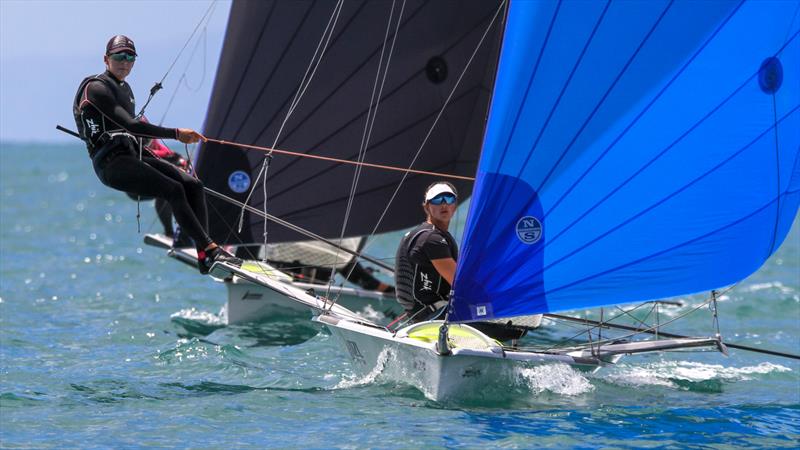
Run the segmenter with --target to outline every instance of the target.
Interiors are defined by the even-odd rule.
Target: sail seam
[[[648,167],[654,163],[678,143],[703,123],[757,76],[755,72],[720,103],[679,137],[634,173],[565,227],[534,252],[532,257],[543,251],[571,229],[592,212],[625,186]],[[552,213],[565,197],[569,194],[627,133],[639,120],[661,97],[683,73],[737,12],[737,8],[719,25],[715,31],[664,87],[607,147],[598,157],[556,202],[550,209],[543,214],[543,221]]]
[[[341,13],[343,4],[343,0],[339,0],[336,4],[329,20],[306,70],[277,133],[272,148],[276,145],[284,126],[288,120],[310,84],[328,47],[330,40],[334,33],[335,27]],[[253,182],[253,186],[243,204],[247,205],[263,175],[264,176],[263,189],[263,194],[264,198],[263,203],[265,216],[267,213],[267,202],[266,175],[272,155],[271,151],[265,156],[260,170]],[[240,213],[238,230],[240,231],[243,227],[245,208],[242,208]],[[266,88],[266,83],[251,107],[251,112]],[[264,244],[266,247],[266,229],[267,221],[264,221]],[[316,58],[319,51],[319,59]]]
[[[348,82],[354,74],[361,70],[378,51],[377,48],[347,77],[323,99],[319,103],[314,109],[291,130],[287,134],[287,138],[300,129],[305,122],[313,116],[315,112],[327,102],[339,88]],[[338,128],[317,142],[309,147],[308,154],[316,150],[326,142],[340,132],[359,120],[367,111],[362,111]],[[385,101],[398,93],[407,85],[413,81],[424,72],[424,68],[413,73],[385,95],[382,101]],[[462,36],[455,40],[452,45],[445,49],[443,53],[447,53],[455,48],[474,31],[477,26],[489,19],[488,15],[480,19],[478,23]],[[410,14],[401,26],[401,30],[420,12],[421,8]],[[292,161],[283,166],[275,175],[277,175],[291,168],[298,161]],[[436,110],[419,121],[411,125],[422,122],[436,114]],[[302,183],[297,183],[285,189],[284,191],[292,189]],[[373,145],[373,148],[388,140],[388,138]],[[403,130],[411,129],[414,126],[409,126]],[[347,159],[354,157],[356,155],[352,154]],[[403,133],[397,133],[391,136],[396,136]],[[317,173],[326,172],[326,169]]]
[[[285,212],[281,217],[290,217],[295,214],[307,212],[310,209],[316,209],[338,203],[346,199],[346,197],[342,196],[330,200],[312,205],[310,207],[307,205],[300,209]],[[363,195],[378,192],[387,188],[395,185],[395,182],[382,184],[369,189],[361,190],[361,195]],[[409,173],[408,179],[416,179],[420,175],[413,172],[406,172]],[[450,167],[448,162],[439,166],[432,167],[433,169]],[[254,206],[258,206],[260,203],[254,203]],[[444,174],[440,174],[436,176],[444,176]],[[275,194],[271,195],[274,199]]]
[[[269,74],[260,91],[254,97],[254,99],[246,113],[243,116],[244,119],[239,122],[239,126],[232,135],[232,139],[237,139],[247,123],[249,118],[253,116],[253,112],[256,106],[263,95],[267,86],[268,86],[289,53],[292,46],[296,41],[312,13],[313,7],[312,3],[304,14],[302,19],[284,48]],[[283,110],[283,107],[289,99],[288,96],[279,109],[274,112],[273,119]],[[337,1],[333,13],[334,15],[338,8],[341,2]],[[261,42],[261,36],[254,49],[254,54],[256,49]],[[250,60],[256,60],[252,54]],[[309,66],[313,64],[313,59],[309,62]],[[325,33],[320,38],[324,39]],[[244,83],[244,75],[241,82]],[[301,83],[298,90],[302,87]],[[248,61],[248,70],[250,65]]]
[[[557,4],[541,47],[533,70],[529,78],[527,86],[516,113],[516,115],[501,155],[497,165],[501,166],[505,160],[510,143],[518,124],[532,87],[533,83],[536,78],[545,49],[548,47],[550,38],[555,25],[562,2],[559,0]],[[491,190],[495,187],[493,184]]]
[[[517,178],[522,174],[529,163],[535,151],[546,128],[559,106],[562,99],[574,76],[581,64],[601,25],[610,6],[611,2],[609,1],[598,18],[596,23],[591,33],[581,51],[553,105],[536,138],[518,172]],[[649,38],[658,25],[671,4],[670,3],[642,41],[617,76],[576,134],[542,181],[536,191],[538,193],[571,147],[572,145],[599,108],[638,54],[644,44]]]
[[[610,94],[614,89],[619,81],[639,54],[643,47],[649,40],[673,4],[672,0],[661,13],[646,35],[639,43],[636,49],[631,55],[616,76],[614,80],[594,107],[556,161],[552,166],[535,191],[536,193],[540,192],[555,170],[593,118]],[[539,140],[546,128],[546,123],[541,129],[539,134],[531,149],[517,174],[517,178],[523,173],[524,169],[528,164],[535,149],[537,148]],[[583,50],[585,53],[601,22],[610,2],[606,7]],[[554,113],[567,86],[566,83],[558,97],[557,101],[553,106],[548,117],[548,121]],[[568,84],[574,72],[580,63],[584,53],[582,53],[574,68],[567,82]],[[527,207],[527,205],[515,215],[520,215]],[[503,201],[507,203],[507,199]]]
[[[756,77],[756,72],[747,79],[718,105],[669,145],[652,158],[629,177],[589,208],[572,222],[561,230],[541,248],[536,253],[543,251],[545,247],[549,246],[555,241],[620,190],[659,159],[712,116]],[[630,129],[647,110],[638,115],[634,120],[615,141],[611,143],[595,162],[576,182],[576,184],[597,164]],[[653,104],[668,87],[667,85],[648,106],[648,108]],[[551,209],[544,214],[545,220],[555,207],[554,205]],[[677,73],[675,79],[681,74]]]
[[[507,0],[503,0],[498,7],[495,13],[465,65],[455,83],[450,93],[426,135],[408,166],[409,170],[412,167],[418,158],[441,117],[459,86],[463,78],[494,24],[499,14],[507,4]],[[400,190],[403,184],[408,177],[409,173],[405,172],[401,178],[391,197],[386,204],[379,218],[369,236],[375,235],[382,221]],[[366,243],[362,251],[365,251],[374,241]]]
[[[220,135],[226,124],[229,118],[235,102],[244,83],[244,80],[248,74],[251,65],[256,59],[254,56],[267,29],[276,5],[278,1],[273,1],[268,14],[266,14],[265,20],[258,37],[255,41],[249,58],[247,58],[242,72],[233,94],[229,98],[228,109],[220,121],[218,130],[215,134]],[[271,78],[274,73],[274,68],[268,77]],[[233,14],[229,22],[233,23]],[[244,3],[240,3],[241,5],[245,5]],[[238,130],[234,135],[238,134]]]
[[[585,128],[626,71],[659,25],[670,8],[673,2],[669,2],[658,18],[619,72],[610,86],[591,112],[564,151],[535,191],[538,195],[539,191]],[[611,1],[607,2],[585,44],[559,94],[537,136],[517,174],[518,179],[531,159],[532,154],[538,146],[539,141],[558,106],[563,95],[572,79],[603,21]],[[516,130],[516,126],[509,131],[507,144],[503,153],[503,157],[507,154],[511,139]],[[522,210],[512,216],[519,216],[528,206],[524,205]],[[508,202],[508,197],[503,200],[503,208]],[[529,81],[529,86],[533,83],[534,74]],[[520,112],[525,103],[520,104]],[[494,190],[494,183],[490,189]],[[540,248],[534,255],[540,252]],[[546,218],[546,213],[543,218]]]
[[[717,170],[738,156],[764,137],[776,126],[772,125],[743,147],[736,151],[730,156],[680,188],[626,220],[601,234],[586,244],[565,255],[542,269],[532,276],[537,275],[596,243],[602,238],[616,231],[664,203],[679,194]],[[735,225],[763,210],[779,199],[782,194],[777,197],[755,211],[742,218],[699,237],[682,243],[667,249],[622,265],[617,267],[585,278],[558,288],[548,289],[548,293],[551,293],[620,269],[640,262],[692,243]],[[796,106],[780,119],[779,123],[786,119],[800,109],[800,104]]]
[[[536,191],[540,192],[570,150],[604,103],[637,57],[645,45],[650,39],[672,6],[673,2],[670,2],[657,19],[646,35],[641,41],[626,63],[622,68],[606,91],[571,140],[539,185]],[[527,159],[523,167],[527,165],[529,161]]]
[[[652,254],[602,272],[588,276],[570,283],[552,289],[548,289],[548,294],[562,290],[590,280],[648,260],[701,240],[719,232],[730,228],[760,213],[768,208],[780,198],[781,194],[764,205],[758,208],[752,212],[736,220],[710,232],[690,240],[683,242],[672,247]]]
[[[642,110],[622,131],[606,148],[572,185],[568,188],[545,214],[545,218],[556,209],[561,203],[572,191],[591,171],[606,155],[627,133],[661,97],[683,73],[690,65],[717,35],[736,13],[743,2],[743,0],[726,18],[709,37],[665,85]],[[745,83],[750,82],[749,78]]]
[[[332,38],[332,46],[336,45],[340,37],[344,35],[347,30],[351,25],[360,15],[367,2],[363,2],[348,20],[341,29],[341,30],[337,36]],[[282,102],[282,107],[274,112],[268,120],[264,121],[264,125],[261,129],[255,136],[252,142],[258,142],[267,131],[283,107],[289,99],[289,96]],[[307,119],[301,119],[298,124],[291,130],[286,133],[285,139],[291,136],[293,132],[297,130],[305,121]],[[262,87],[262,91],[265,90],[269,83],[265,83]],[[278,175],[283,169],[275,174]]]
[[[438,113],[438,111],[433,111],[414,122],[379,141],[375,142],[372,146],[373,150],[414,128],[428,121]],[[273,196],[278,196],[291,191],[304,183],[301,179],[298,182],[291,184],[279,191],[273,193]],[[465,91],[461,94],[455,97],[450,101],[454,104],[466,98],[473,94],[477,88],[472,88]],[[343,163],[336,163],[331,166],[328,166],[309,175],[309,177],[315,177],[328,172],[334,168],[341,166]],[[334,135],[351,124],[350,122],[334,132],[329,136],[325,137],[320,143],[313,146],[310,148],[317,148]],[[284,171],[292,164],[297,162],[293,162],[282,167]],[[435,166],[434,168],[447,167],[446,166]],[[350,158],[354,157],[351,154]],[[278,175],[276,173],[273,177]]]
[[[406,2],[404,0],[400,10],[391,46],[387,57],[385,66],[383,66],[383,58],[392,22],[396,2],[393,0],[384,38],[381,52],[371,95],[364,128],[361,139],[357,160],[360,164],[356,165],[356,168],[351,186],[340,235],[340,239],[344,237],[345,232],[352,208],[354,198],[361,173],[367,150],[373,129],[380,103],[381,96],[384,88],[397,38]],[[380,88],[378,89],[378,81],[381,80]],[[372,107],[373,101],[375,102],[375,108]],[[380,76],[383,69],[383,77]],[[376,99],[376,88],[378,90]]]

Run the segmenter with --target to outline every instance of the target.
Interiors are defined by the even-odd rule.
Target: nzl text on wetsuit
[[[141,138],[177,138],[178,129],[165,128],[135,119],[135,101],[131,88],[126,82],[117,80],[109,71],[102,74],[84,79],[77,92],[73,106],[74,117],[80,134],[86,143],[96,174],[103,184],[121,191],[147,197],[163,198],[170,204],[177,222],[194,241],[197,248],[204,248],[212,242],[207,233],[207,209],[204,190],[201,182],[168,162],[144,153],[139,160]]]

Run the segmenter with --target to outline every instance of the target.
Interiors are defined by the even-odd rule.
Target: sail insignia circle
[[[518,239],[525,244],[533,244],[539,241],[542,235],[542,224],[536,217],[530,216],[524,216],[516,223],[516,231]]]
[[[243,193],[247,191],[250,186],[251,182],[250,177],[245,171],[238,170],[230,174],[228,178],[228,185],[231,190],[236,193]]]
[[[435,56],[428,61],[425,69],[428,79],[435,84],[439,84],[445,81],[448,75],[448,67],[446,62],[441,56]]]
[[[776,57],[767,57],[762,63],[759,72],[759,85],[762,91],[768,94],[774,94],[781,86],[783,78],[783,71],[781,61]]]

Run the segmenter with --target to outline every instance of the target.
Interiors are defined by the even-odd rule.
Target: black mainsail
[[[412,168],[472,177],[476,170],[497,63],[503,24],[498,19],[490,26],[501,2],[481,0],[457,1],[407,1],[400,17],[400,1],[344,1],[326,51],[305,94],[285,125],[274,148],[356,161],[391,12],[393,16],[387,41],[396,40],[365,162],[400,167],[408,167],[462,72],[464,76]],[[211,138],[271,148],[333,11],[336,2],[304,1],[234,1],[204,129]],[[355,168],[347,164],[275,155],[267,172],[267,212],[325,237],[339,237]],[[261,210],[264,205],[263,187],[252,186],[266,153],[218,143],[202,144],[195,165],[206,186],[243,202],[253,189],[248,204]],[[361,174],[345,236],[370,235],[404,173],[365,168]],[[262,218],[246,212],[242,233],[235,232],[240,209],[210,197],[211,235],[218,242],[233,244],[262,242]],[[429,175],[409,174],[376,232],[396,230],[410,226],[422,219],[421,194],[428,184],[438,179]],[[300,234],[272,224],[269,229],[269,242],[303,240]],[[465,197],[471,190],[471,180],[452,180]],[[468,69],[464,70],[475,47],[477,51]]]

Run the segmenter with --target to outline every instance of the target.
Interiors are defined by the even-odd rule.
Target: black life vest
[[[449,285],[430,262],[412,261],[411,252],[418,241],[427,237],[427,235],[435,231],[435,227],[431,224],[426,222],[418,226],[405,234],[398,247],[396,258],[395,274],[396,294],[399,303],[409,312],[421,305],[431,305],[441,300],[447,300],[450,289]]]
[[[109,140],[110,133],[119,132],[126,132],[123,128],[106,119],[102,112],[93,107],[96,112],[95,117],[87,117],[86,107],[84,103],[88,100],[85,95],[88,84],[94,81],[98,81],[104,83],[114,96],[115,101],[133,116],[135,112],[135,106],[132,92],[126,84],[118,82],[106,73],[85,77],[80,84],[73,100],[73,114],[78,133],[87,146],[90,156],[94,155],[99,147]],[[123,90],[122,86],[128,88]]]
[[[73,115],[78,133],[83,141],[85,142],[90,153],[91,154],[94,149],[91,139],[87,136],[84,124],[82,102],[84,93],[89,82],[97,80],[105,83],[108,85],[109,83],[98,75],[93,75],[83,79],[79,86],[74,98],[72,107]]]

